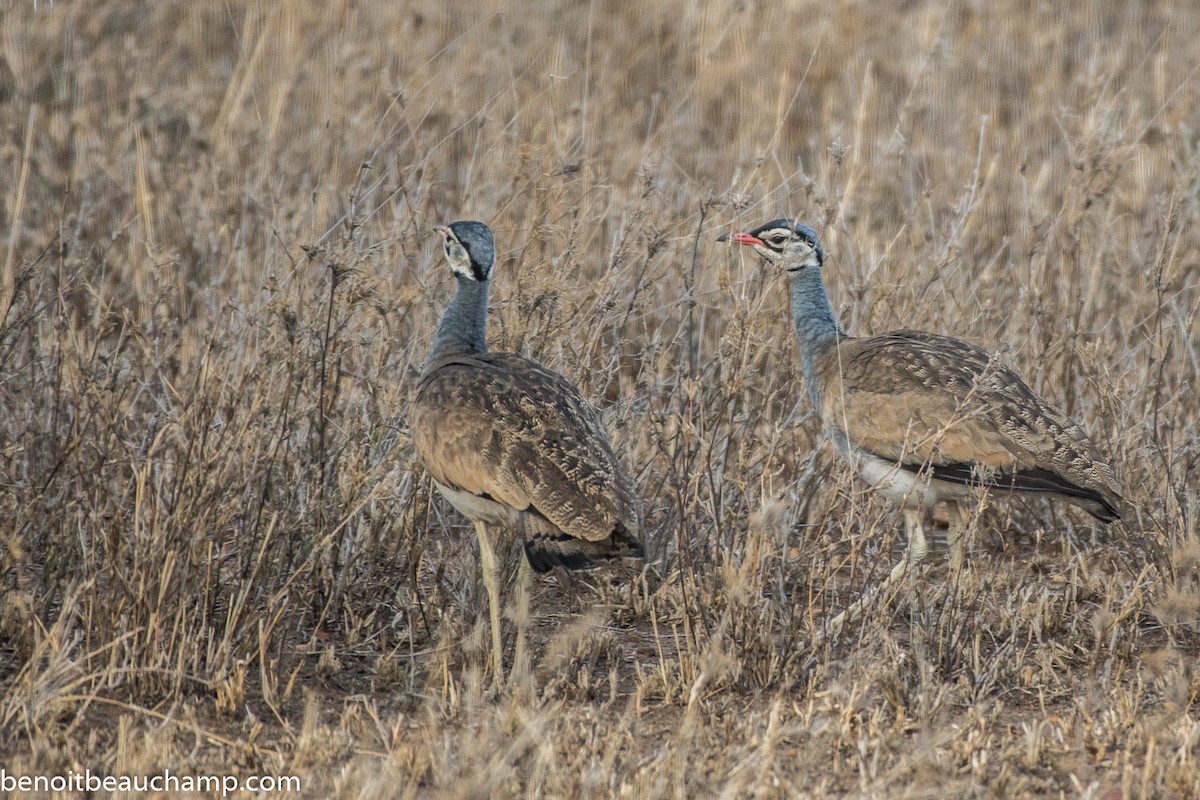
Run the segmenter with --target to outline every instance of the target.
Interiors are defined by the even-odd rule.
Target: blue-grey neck
[[[820,388],[815,373],[816,358],[824,349],[840,339],[849,338],[832,311],[821,276],[820,268],[811,266],[792,271],[791,276],[793,318],[799,345],[801,364],[806,386],[811,397],[819,405]]]
[[[442,317],[426,366],[443,356],[470,353],[487,353],[486,332],[490,281],[479,281],[464,277],[456,276],[458,285],[456,292]]]

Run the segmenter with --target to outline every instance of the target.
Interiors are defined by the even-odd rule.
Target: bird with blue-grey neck
[[[526,603],[531,570],[544,573],[557,565],[573,570],[590,568],[604,562],[645,558],[639,535],[638,505],[631,475],[615,454],[599,415],[569,380],[533,361],[512,353],[489,352],[486,337],[489,293],[496,257],[492,230],[478,221],[459,221],[435,229],[458,287],[441,320],[410,409],[409,422],[417,455],[442,495],[476,527],[483,580],[488,595],[494,680],[498,689],[504,684],[500,621],[500,571],[494,537],[506,531],[520,535],[525,550],[519,568],[519,603]],[[519,610],[514,665],[524,660],[524,627]]]
[[[868,601],[894,584],[925,558],[928,548],[921,515],[937,501],[946,501],[949,511],[948,540],[952,572],[963,567],[964,535],[968,517],[963,504],[980,492],[1038,494],[1072,503],[1106,524],[1121,518],[1121,488],[1111,467],[1082,427],[1033,391],[1018,374],[979,347],[951,337],[914,330],[900,330],[865,338],[848,335],[831,309],[822,274],[826,255],[813,228],[801,222],[778,218],[747,232],[720,235],[719,239],[747,247],[789,277],[791,304],[803,375],[808,394],[835,449],[852,462],[867,483],[903,509],[908,548],[886,579],[833,619],[825,630],[832,636],[860,615]]]

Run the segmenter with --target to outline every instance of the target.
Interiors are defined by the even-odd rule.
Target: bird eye
[[[774,244],[778,245],[783,244],[786,238],[783,234],[777,234],[771,237],[770,236],[770,241]]]

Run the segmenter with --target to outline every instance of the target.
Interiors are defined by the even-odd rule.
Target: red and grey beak
[[[721,242],[731,241],[736,244],[745,245],[765,245],[764,241],[748,233],[738,232],[736,233],[720,235],[717,240]]]

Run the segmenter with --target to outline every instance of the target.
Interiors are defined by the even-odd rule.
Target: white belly
[[[907,508],[919,508],[931,506],[939,500],[952,500],[970,496],[972,492],[968,486],[946,482],[908,471],[891,462],[869,455],[860,455],[859,460],[862,477],[876,490],[897,504]]]
[[[516,528],[520,511],[492,500],[474,495],[468,492],[448,487],[435,481],[436,488],[458,511],[473,522],[482,522],[486,524]]]

